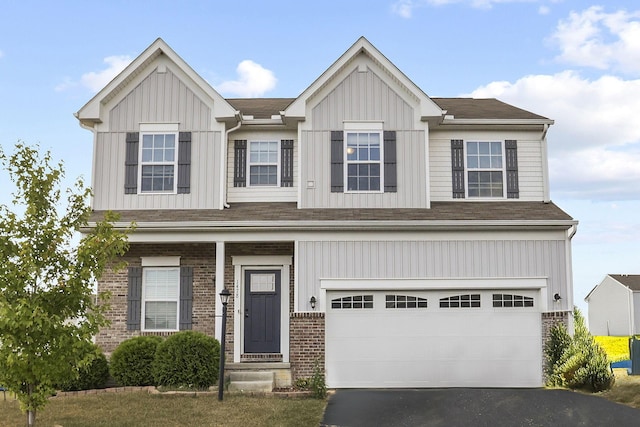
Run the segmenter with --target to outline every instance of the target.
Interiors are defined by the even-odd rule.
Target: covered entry
[[[328,386],[338,388],[364,387],[542,387],[542,343],[541,338],[540,289],[477,289],[427,290],[369,289],[363,288],[351,290],[327,290],[325,302],[326,314],[326,374]]]

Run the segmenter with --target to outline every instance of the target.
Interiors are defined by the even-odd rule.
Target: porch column
[[[222,306],[219,296],[224,287],[225,253],[225,241],[216,241],[216,259],[215,282],[215,338],[221,342],[222,338]],[[233,293],[233,288],[229,291]]]

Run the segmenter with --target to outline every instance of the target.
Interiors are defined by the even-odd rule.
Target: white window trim
[[[138,174],[138,195],[156,195],[177,194],[178,166],[179,142],[178,124],[157,124],[153,125],[147,124],[140,124],[140,132],[138,157],[139,161]],[[143,143],[144,135],[166,135],[168,134],[174,134],[175,136],[174,160],[172,163],[168,162],[143,162],[142,158],[143,148]],[[173,163],[174,171],[173,189],[170,191],[142,191],[142,172],[143,166],[164,165],[169,165]]]
[[[465,193],[465,198],[467,199],[479,201],[500,200],[506,200],[507,198],[506,160],[506,153],[505,140],[488,140],[475,139],[471,140],[464,140],[463,154],[464,160],[464,171]],[[468,142],[501,142],[502,160],[502,168],[498,169],[476,168],[469,169],[468,164]],[[502,197],[481,197],[469,196],[469,176],[468,172],[473,171],[498,171],[498,170],[502,172]]]
[[[246,169],[246,186],[255,189],[268,189],[279,188],[281,185],[281,140],[265,139],[247,140]],[[259,162],[255,163],[251,163],[251,144],[255,142],[276,142],[277,147],[276,178],[276,185],[251,185],[251,166],[259,166],[264,165],[269,166],[273,166],[273,163],[263,163]]]
[[[143,266],[142,288],[141,305],[141,332],[174,332],[179,330],[180,314],[180,268],[178,263],[178,267],[174,265],[170,266],[165,266],[153,265]],[[145,317],[147,297],[146,296],[146,277],[147,273],[150,269],[157,270],[168,270],[170,269],[178,271],[178,291],[176,294],[176,329],[150,329],[146,328],[146,322]],[[172,302],[175,300],[165,299],[149,300],[150,301],[159,301],[163,302],[167,301]],[[165,257],[148,257],[148,259],[154,259],[158,260]],[[166,257],[167,258],[178,258],[179,263],[179,257]]]
[[[357,123],[345,123],[345,128],[343,132],[343,172],[344,192],[351,194],[379,194],[384,193],[384,134],[382,126],[377,126],[377,123]],[[378,133],[380,136],[380,157],[379,161],[348,161],[347,144],[347,133]],[[349,164],[371,164],[374,163],[379,163],[380,167],[380,190],[348,190],[348,168]]]

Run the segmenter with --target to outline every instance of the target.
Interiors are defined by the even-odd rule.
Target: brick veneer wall
[[[142,256],[180,256],[180,266],[193,266],[193,296],[192,329],[214,337],[215,327],[215,310],[216,298],[214,282],[215,276],[215,244],[131,244],[130,251],[122,258],[131,266],[140,266]],[[128,331],[126,326],[127,316],[127,295],[128,289],[127,268],[117,272],[110,270],[106,271],[99,282],[99,291],[108,291],[112,293],[109,302],[110,307],[106,313],[107,319],[111,321],[111,325],[101,329],[96,338],[96,343],[108,354],[114,350],[118,344],[126,339],[143,334],[168,336],[173,333],[141,333],[141,331]]]
[[[542,364],[543,380],[546,384],[547,379],[545,371],[546,362],[546,358],[544,354],[544,349],[547,342],[550,336],[550,331],[553,326],[557,323],[564,323],[564,324],[568,331],[570,328],[570,318],[571,312],[564,311],[562,312],[552,312],[542,313],[542,353],[543,351]]]
[[[302,312],[304,313],[290,313],[290,359],[293,380],[312,376],[315,363],[317,362],[324,371],[325,327],[325,313]]]

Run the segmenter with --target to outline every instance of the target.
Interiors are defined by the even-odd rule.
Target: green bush
[[[77,377],[71,378],[56,386],[56,388],[65,391],[72,391],[104,388],[109,377],[109,368],[107,360],[105,356],[99,348],[94,343],[86,343],[83,347],[83,353],[89,360],[85,360],[86,363],[81,363],[76,367]]]
[[[191,331],[182,331],[169,337],[158,346],[153,366],[153,374],[157,385],[171,387],[206,388],[216,383],[218,376],[220,352],[220,344],[216,339],[199,332]]]
[[[549,337],[545,345],[544,351],[545,357],[545,372],[548,378],[551,378],[556,370],[558,364],[566,350],[571,344],[571,337],[563,323],[558,322],[551,327],[549,333]],[[560,384],[552,384],[555,385],[562,385]]]
[[[162,342],[162,338],[155,336],[139,336],[123,341],[115,350],[111,355],[110,364],[110,368],[111,374],[117,384],[124,386],[139,386],[156,385],[152,370],[152,365],[155,358],[157,347]]]
[[[316,360],[314,366],[313,374],[310,379],[309,384],[314,396],[319,399],[324,399],[327,395],[327,389],[325,379],[324,370],[321,366],[319,360]]]
[[[602,348],[597,344],[589,332],[579,310],[574,308],[574,319],[575,331],[572,339],[552,368],[548,380],[548,385],[568,387],[574,389],[583,389],[595,392],[607,390],[613,386],[615,378],[610,369],[606,354]]]

